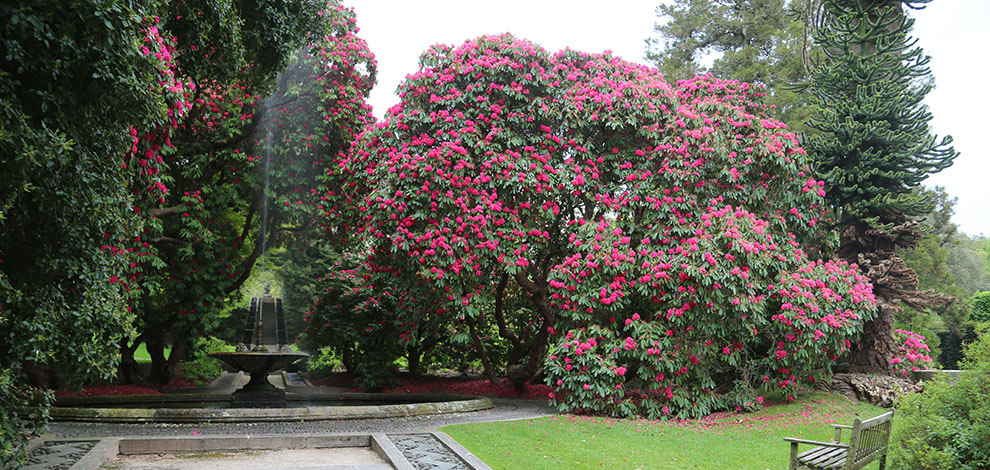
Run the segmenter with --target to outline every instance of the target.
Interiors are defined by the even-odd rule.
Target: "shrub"
[[[0,468],[7,468],[8,464],[22,464],[27,459],[27,438],[44,429],[49,417],[48,412],[54,401],[54,396],[52,392],[24,386],[16,382],[9,368],[0,369],[0,402],[5,405],[0,407]]]
[[[890,360],[896,373],[900,373],[906,376],[910,376],[911,371],[933,367],[935,363],[930,355],[930,348],[925,342],[926,337],[908,330],[894,329],[894,338],[898,345],[898,350]]]
[[[347,258],[336,265],[336,269],[319,281],[327,288],[304,316],[305,328],[302,339],[305,346],[313,351],[328,346],[350,372],[372,377],[377,374],[366,369],[372,364],[364,358],[371,356],[387,367],[401,357],[409,357],[410,372],[416,372],[419,365],[418,358],[427,353],[443,339],[441,325],[447,315],[445,310],[437,308],[430,300],[429,292],[396,286],[391,269],[376,263],[383,255],[376,256],[366,254]]]
[[[376,392],[381,391],[384,387],[394,386],[399,384],[399,371],[395,362],[389,362],[382,357],[373,354],[366,355],[358,361],[355,372],[357,376],[355,379],[355,385],[369,391]]]
[[[339,167],[350,179],[339,195],[361,211],[340,220],[357,223],[362,242],[392,256],[393,277],[406,289],[423,286],[436,292],[456,324],[474,325],[495,314],[501,335],[511,343],[507,363],[524,365],[519,376],[534,377],[542,361],[550,385],[558,387],[555,403],[562,410],[589,409],[620,415],[695,416],[726,407],[760,407],[758,390],[794,391],[828,374],[831,362],[876,311],[868,282],[850,265],[812,261],[807,253],[831,238],[821,232],[824,183],[812,177],[807,155],[792,132],[764,112],[762,88],[704,76],[670,85],[657,71],[610,55],[566,50],[554,54],[512,35],[478,37],[457,47],[434,46],[420,57],[421,68],[400,87],[400,103],[389,110],[387,120],[362,134]],[[518,292],[530,307],[507,314],[487,307],[499,304],[506,292]],[[533,336],[531,341],[513,332],[512,323]]]
[[[966,358],[962,363],[963,371],[956,382],[949,382],[945,376],[939,376],[934,381],[926,383],[924,392],[911,394],[902,398],[897,406],[899,415],[894,427],[890,449],[891,467],[918,470],[975,470],[990,469],[990,329],[983,328],[978,339],[967,348]]]
[[[328,347],[320,347],[306,361],[306,369],[311,378],[320,378],[329,376],[334,370],[339,361],[336,356],[332,348]]]
[[[209,354],[216,352],[233,352],[236,348],[227,344],[227,342],[212,336],[198,338],[195,342],[193,355],[193,359],[185,364],[183,371],[183,375],[188,378],[203,380],[211,380],[219,376],[223,371],[222,361],[218,359],[210,357]]]
[[[972,311],[969,319],[975,322],[990,322],[990,291],[985,291],[983,292],[979,292],[974,295],[972,301]]]

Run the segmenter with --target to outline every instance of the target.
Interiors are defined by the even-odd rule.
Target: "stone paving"
[[[238,470],[273,470],[290,468],[294,470],[393,470],[395,469],[370,448],[327,448],[323,449],[299,449],[252,452],[228,452],[190,455],[160,454],[147,454],[120,456],[113,462],[106,465],[109,469],[118,470],[215,470],[219,468],[234,468]]]
[[[55,440],[46,441],[31,452],[27,465],[21,468],[25,470],[67,470],[83,456],[95,447],[99,440],[72,441]]]
[[[391,434],[387,437],[393,442],[407,460],[418,470],[471,470],[470,466],[459,456],[441,442],[438,438],[431,434]]]
[[[440,427],[454,424],[525,419],[551,415],[556,413],[544,400],[530,400],[492,399],[496,406],[490,410],[442,415],[379,419],[368,419],[302,422],[159,424],[83,423],[71,422],[51,422],[43,445],[33,450],[30,470],[59,470],[68,468],[85,453],[84,446],[92,447],[101,438],[132,436],[160,437],[164,438],[233,435],[248,436],[273,435],[352,434],[385,434],[411,466],[397,468],[423,470],[469,470],[486,467],[468,463],[450,448],[460,447],[456,442],[442,443],[439,438],[451,439],[441,433],[434,434]],[[309,466],[297,466],[280,468],[309,468]],[[79,439],[85,439],[86,444],[80,443]]]

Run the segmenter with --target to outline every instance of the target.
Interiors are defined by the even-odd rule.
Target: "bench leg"
[[[789,470],[798,470],[798,443],[792,441],[791,445]]]
[[[879,457],[879,470],[885,470],[886,464],[886,452]]]

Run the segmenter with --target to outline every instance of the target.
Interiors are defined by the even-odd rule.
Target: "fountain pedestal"
[[[242,344],[238,345],[237,352],[218,352],[209,354],[242,372],[250,374],[250,381],[232,394],[232,404],[239,408],[265,408],[284,407],[286,402],[284,390],[280,389],[268,381],[268,375],[273,372],[285,368],[300,359],[308,357],[308,354],[291,351],[286,345],[285,319],[281,299],[271,298],[266,284],[264,297],[252,298],[246,320]]]
[[[250,375],[250,381],[232,394],[232,403],[238,407],[285,407],[285,392],[268,381],[268,375],[272,372],[285,368],[300,359],[308,357],[308,354],[291,352],[268,352],[251,351],[247,352],[221,352],[209,354],[210,356],[218,359]]]

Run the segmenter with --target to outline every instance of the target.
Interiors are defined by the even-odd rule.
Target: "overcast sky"
[[[503,0],[482,2],[467,0],[343,0],[355,9],[361,37],[367,41],[378,62],[378,84],[370,100],[379,119],[397,100],[394,91],[405,75],[416,71],[418,56],[429,46],[437,43],[457,44],[481,35],[508,32],[539,44],[551,52],[567,47],[590,52],[610,51],[630,61],[644,62],[645,39],[654,36],[655,7],[659,0]],[[911,13],[916,20],[915,33],[926,53],[932,56],[931,67],[936,78],[936,90],[929,94],[926,101],[934,115],[933,126],[938,135],[952,135],[960,155],[952,167],[930,178],[925,184],[945,186],[950,195],[958,198],[954,220],[969,235],[990,234],[990,155],[979,136],[990,134],[990,94],[984,89],[990,67],[985,47],[990,43],[990,0],[935,0],[924,10]]]

